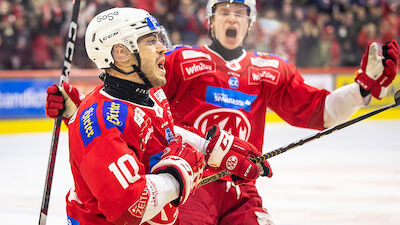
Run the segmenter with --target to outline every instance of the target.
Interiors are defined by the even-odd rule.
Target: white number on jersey
[[[139,169],[139,167],[136,162],[133,156],[128,154],[126,154],[122,156],[117,160],[117,163],[113,162],[108,167],[111,172],[112,172],[119,182],[124,189],[125,189],[130,185],[127,183],[133,183],[138,180],[140,179],[140,175],[137,173]],[[134,174],[131,173],[125,163],[127,162],[130,164],[133,169]]]

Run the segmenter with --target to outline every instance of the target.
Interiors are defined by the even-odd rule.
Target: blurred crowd
[[[247,50],[251,50],[275,54],[295,64],[299,67],[327,67],[358,66],[364,51],[370,41],[375,40],[381,45],[392,39],[400,40],[400,0],[257,0],[258,20],[246,39],[245,46]],[[0,69],[60,69],[63,61],[65,44],[72,10],[72,0],[0,0]],[[86,27],[95,14],[112,7],[132,7],[143,8],[155,16],[162,25],[166,27],[173,44],[199,45],[211,43],[208,37],[208,23],[205,10],[206,0],[81,0],[81,6],[78,23],[78,31],[73,66],[75,68],[95,68],[87,58],[84,47],[84,35]]]

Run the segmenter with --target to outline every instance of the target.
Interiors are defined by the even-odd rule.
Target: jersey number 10
[[[135,160],[133,156],[128,154],[126,154],[122,156],[117,160],[117,163],[113,162],[108,167],[109,169],[114,175],[124,189],[125,189],[130,185],[127,183],[133,183],[140,179],[140,175],[137,172],[139,171],[139,167]],[[133,168],[133,173],[135,174],[132,174],[128,168],[126,163],[129,163],[132,168]]]

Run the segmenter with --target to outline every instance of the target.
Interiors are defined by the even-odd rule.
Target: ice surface
[[[263,198],[265,208],[269,211],[277,225],[344,225],[349,224],[376,225],[374,224],[396,225],[400,224],[400,121],[364,121],[351,126],[288,151],[269,160],[275,174],[271,179],[259,178],[257,184],[260,194]],[[38,224],[52,133],[31,133],[33,134],[0,135],[0,224],[21,225]],[[61,133],[51,194],[47,225],[67,224],[65,210],[65,195],[72,183],[68,159],[67,133]],[[318,132],[317,131],[295,128],[283,123],[267,124],[264,153]]]

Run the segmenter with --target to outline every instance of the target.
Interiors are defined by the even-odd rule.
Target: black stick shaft
[[[53,129],[52,138],[49,157],[47,170],[44,190],[39,220],[39,225],[45,225],[47,221],[47,217],[52,183],[55,164],[56,157],[60,131],[62,118],[62,114],[55,119]],[[72,62],[75,45],[76,36],[77,30],[77,21],[79,12],[80,4],[80,0],[75,0],[73,4],[73,8],[71,21],[68,34],[68,39],[66,45],[64,61],[63,66],[62,73],[60,77],[59,86],[61,86],[64,81],[68,81],[70,71]]]
[[[333,132],[349,126],[353,124],[368,118],[372,116],[397,106],[400,105],[400,101],[396,98],[396,103],[393,103],[382,107],[362,115],[330,128],[326,129],[315,134],[311,136],[304,138],[272,151],[260,156],[253,158],[252,161],[256,163],[260,162],[273,157],[277,155],[281,154],[296,147],[304,144],[321,137],[329,134]],[[230,172],[226,171],[222,171],[218,173],[205,178],[201,181],[200,186],[210,183],[230,174]]]

